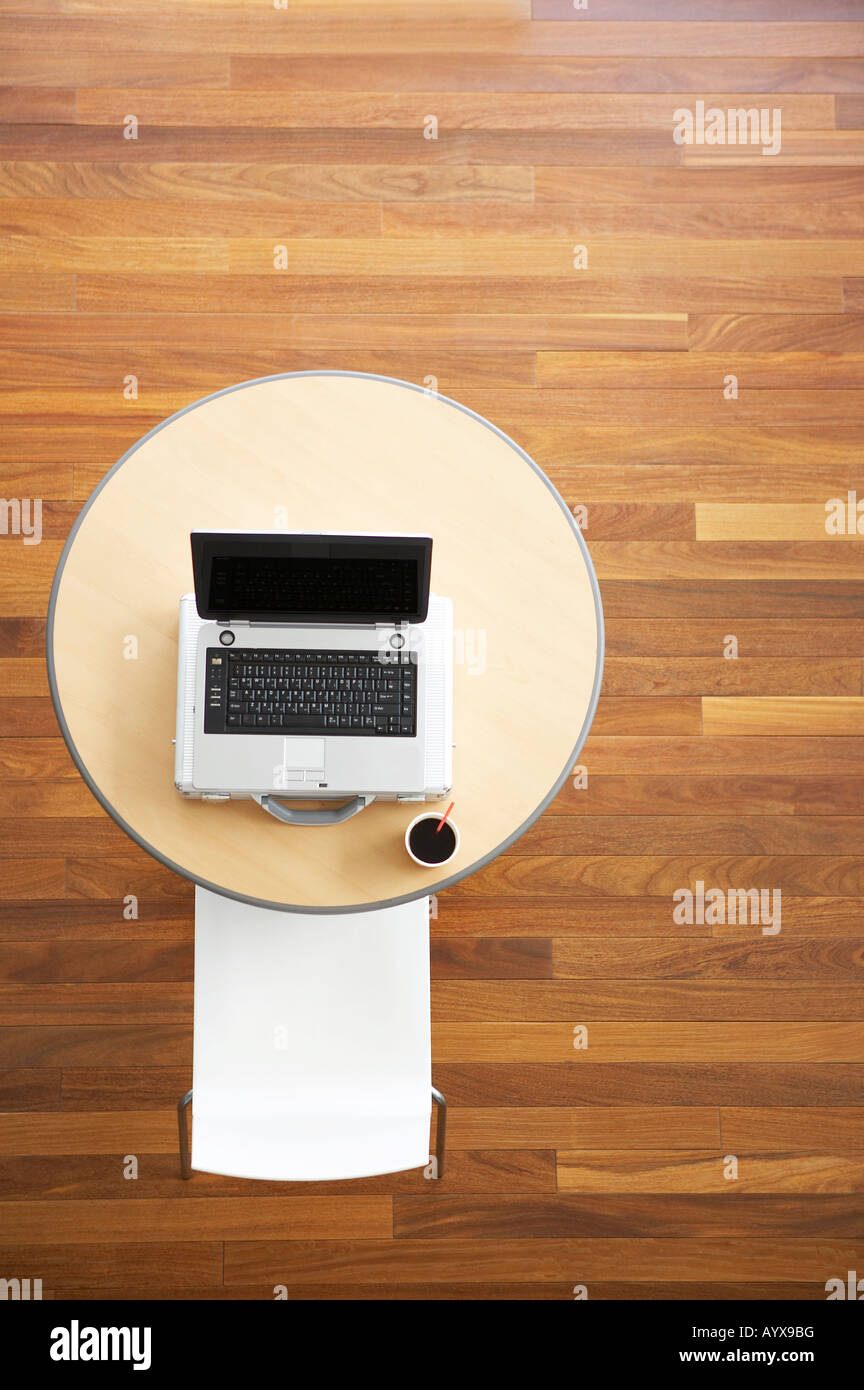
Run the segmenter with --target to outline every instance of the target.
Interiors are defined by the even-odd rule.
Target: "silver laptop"
[[[453,614],[450,600],[430,593],[432,539],[426,536],[314,534],[202,531],[191,535],[195,593],[180,600],[175,786],[183,795],[211,800],[253,797],[280,819],[308,824],[341,821],[373,800],[435,801],[445,797],[452,783],[453,669]],[[290,810],[285,801],[346,798],[355,799],[337,811]]]

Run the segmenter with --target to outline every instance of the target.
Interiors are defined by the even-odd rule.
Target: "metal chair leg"
[[[192,1100],[193,1092],[191,1088],[178,1103],[177,1109],[178,1119],[179,1150],[181,1179],[188,1180],[192,1175],[189,1158],[188,1126],[187,1119],[188,1108]]]
[[[437,1107],[436,1124],[435,1178],[440,1178],[444,1175],[445,1158],[447,1103],[445,1097],[436,1088],[432,1087],[432,1097]]]

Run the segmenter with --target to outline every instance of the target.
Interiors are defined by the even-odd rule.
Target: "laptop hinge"
[[[332,628],[336,630],[348,629],[363,630],[370,630],[376,628],[379,624],[341,622],[334,624],[323,621],[317,622],[280,622],[269,619],[254,620],[244,619],[219,618],[214,621],[220,626],[248,627],[253,628],[259,627],[293,629],[311,629]],[[393,624],[385,624],[389,628]]]

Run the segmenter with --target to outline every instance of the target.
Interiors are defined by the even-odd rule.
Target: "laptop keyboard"
[[[390,660],[381,661],[376,652],[340,652],[208,648],[204,728],[207,733],[254,733],[416,737],[417,666],[407,653],[394,653]]]

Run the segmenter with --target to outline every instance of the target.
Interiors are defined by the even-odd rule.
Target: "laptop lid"
[[[329,624],[423,622],[428,613],[432,542],[429,536],[384,536],[212,531],[193,531],[191,539],[196,606],[200,617],[207,620]]]

